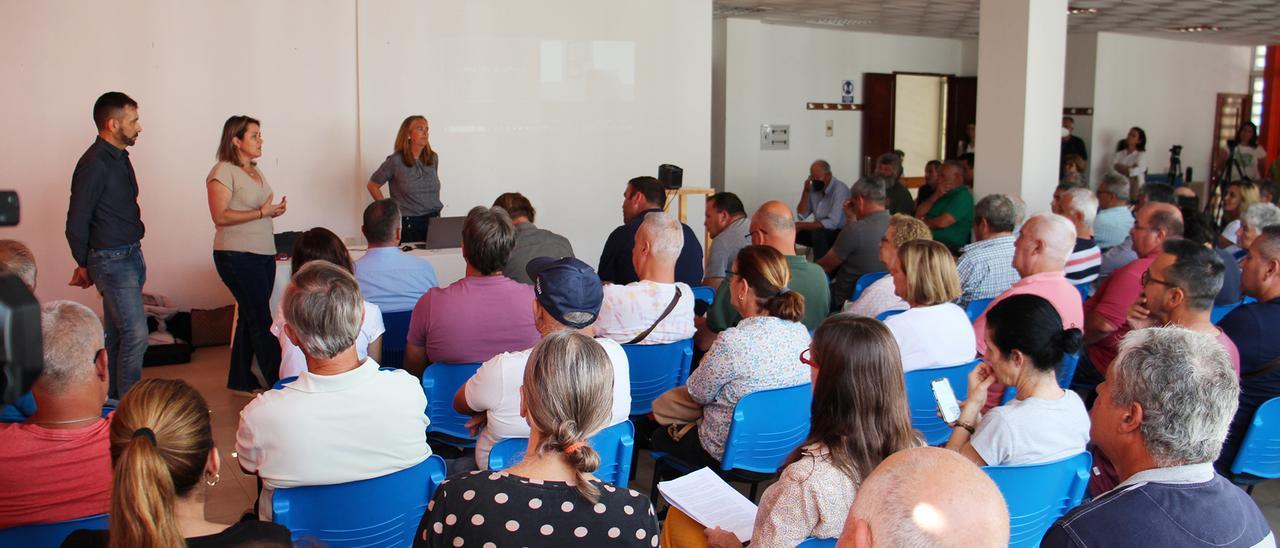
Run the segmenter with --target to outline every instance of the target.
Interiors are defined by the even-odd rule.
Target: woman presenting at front
[[[213,256],[217,272],[236,300],[238,308],[228,379],[228,389],[250,392],[261,387],[251,371],[252,361],[256,357],[267,387],[278,381],[280,346],[269,330],[272,322],[269,303],[275,277],[275,245],[272,219],[286,213],[286,199],[273,203],[274,193],[254,161],[261,156],[263,143],[259,121],[247,116],[232,116],[225,123],[216,156],[218,160],[206,180],[210,213],[216,228]]]
[[[443,206],[440,200],[439,157],[429,144],[429,125],[427,119],[420,115],[412,115],[403,121],[396,137],[394,151],[372,175],[366,187],[374,200],[385,199],[380,187],[390,182],[390,193],[400,210],[402,216],[401,237],[402,242],[418,242],[425,241],[430,218],[438,217]]]

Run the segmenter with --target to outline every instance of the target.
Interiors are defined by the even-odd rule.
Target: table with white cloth
[[[415,249],[405,252],[430,263],[435,270],[439,286],[444,287],[463,278],[465,274],[465,263],[462,257],[461,248],[432,249]],[[277,260],[276,272],[270,302],[270,309],[274,312],[277,308],[282,297],[284,290],[292,276],[291,262],[287,260]],[[363,256],[367,250],[367,246],[349,246],[348,250],[353,262]]]

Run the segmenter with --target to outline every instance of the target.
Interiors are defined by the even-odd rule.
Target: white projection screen
[[[708,0],[597,1],[563,0],[524,2],[495,0],[443,1],[359,1],[358,6],[358,83],[360,158],[366,177],[390,154],[397,129],[404,117],[419,113],[429,118],[432,145],[440,154],[444,215],[463,215],[474,205],[490,205],[500,193],[522,191],[537,209],[536,224],[571,238],[576,255],[594,266],[609,230],[621,223],[621,202],[626,180],[637,175],[656,175],[658,165],[671,162],[684,168],[684,186],[710,187],[711,12]],[[689,201],[689,223],[701,237],[703,202],[701,196]]]

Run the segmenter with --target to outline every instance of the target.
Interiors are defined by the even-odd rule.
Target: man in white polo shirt
[[[275,488],[336,484],[379,477],[417,465],[431,455],[425,436],[427,399],[416,378],[401,369],[383,371],[372,358],[358,359],[354,345],[363,319],[364,303],[353,275],[328,261],[313,261],[295,273],[280,303],[286,320],[285,333],[304,352],[308,369],[283,388],[262,393],[242,410],[236,445],[238,461],[246,472],[258,474],[264,485],[259,507],[260,518],[271,519],[270,495]]]
[[[593,338],[603,347],[613,366],[614,375],[612,413],[609,426],[628,420],[631,404],[628,360],[620,344],[610,339],[596,336],[593,325],[600,311],[603,295],[600,278],[590,266],[572,257],[561,258],[539,257],[529,261],[526,267],[527,274],[534,283],[535,297],[532,305],[535,325],[543,337],[560,330],[571,329]],[[502,353],[483,363],[479,370],[456,394],[453,405],[458,412],[475,416],[468,425],[477,428],[483,426],[476,443],[476,462],[480,469],[487,469],[490,449],[499,441],[506,438],[529,437],[530,427],[521,414],[521,400],[519,388],[523,381],[525,367],[532,349],[523,351]]]

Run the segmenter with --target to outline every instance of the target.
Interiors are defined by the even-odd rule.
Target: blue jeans
[[[120,398],[141,379],[143,359],[147,349],[149,333],[142,298],[142,290],[146,277],[146,267],[139,243],[115,248],[90,250],[86,267],[91,278],[102,297],[105,325],[105,345],[108,355],[110,376],[109,385],[109,397]]]
[[[274,256],[232,251],[213,251],[215,266],[220,277],[231,292],[238,305],[237,319],[232,348],[227,387],[236,390],[250,390],[261,387],[251,369],[255,356],[268,389],[278,381],[281,350],[278,340],[270,331],[272,317],[269,304],[274,282],[276,266]]]

